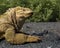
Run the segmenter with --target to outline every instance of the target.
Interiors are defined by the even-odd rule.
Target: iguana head
[[[9,8],[10,9],[6,11],[16,15],[17,18],[24,18],[22,17],[27,18],[31,16],[32,16],[33,13],[31,9],[23,7],[17,6],[19,7]],[[14,12],[15,12],[15,13],[14,14]]]
[[[17,6],[19,7],[15,7],[16,15],[18,17],[25,17],[26,18],[32,15],[33,14],[32,10],[28,8],[21,7]]]

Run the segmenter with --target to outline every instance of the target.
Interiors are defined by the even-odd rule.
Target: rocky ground
[[[43,38],[42,42],[34,43],[28,43],[21,45],[12,45],[7,42],[5,41],[7,40],[4,40],[0,41],[0,48],[60,48],[60,23],[58,22],[43,22],[45,23],[41,22],[39,23],[25,23],[22,29],[24,31],[29,34],[34,35],[43,36],[44,40]]]

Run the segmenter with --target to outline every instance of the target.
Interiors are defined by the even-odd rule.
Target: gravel
[[[5,40],[0,41],[0,48],[60,48],[60,23],[58,22],[41,22],[39,23],[25,23],[22,29],[24,32],[29,34],[34,35],[43,36],[44,40],[43,38],[42,42],[34,43],[28,43],[21,45],[12,45],[10,44]]]

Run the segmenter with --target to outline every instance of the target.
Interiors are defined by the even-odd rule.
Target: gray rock
[[[60,23],[58,22],[43,22],[45,23],[41,22],[42,23],[28,23],[24,24],[23,29],[23,31],[26,31],[24,32],[32,35],[38,35],[39,37],[39,34],[43,34],[42,37],[43,35],[44,40],[43,38],[42,42],[34,43],[28,43],[21,45],[12,45],[7,42],[5,41],[7,40],[4,40],[0,41],[0,48],[60,48]],[[46,34],[44,30],[47,30],[48,32]],[[40,35],[40,36],[41,36],[41,35]]]

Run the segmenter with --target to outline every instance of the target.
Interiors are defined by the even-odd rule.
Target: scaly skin
[[[37,41],[42,39],[36,36],[27,35],[23,33],[20,32],[22,31],[20,31],[26,19],[31,16],[33,12],[32,11],[32,10],[28,8],[20,7],[19,6],[14,8],[9,8],[4,14],[0,16],[0,39],[5,38],[9,43],[16,44],[22,44],[26,42],[37,42]],[[17,33],[18,32],[20,33]]]

